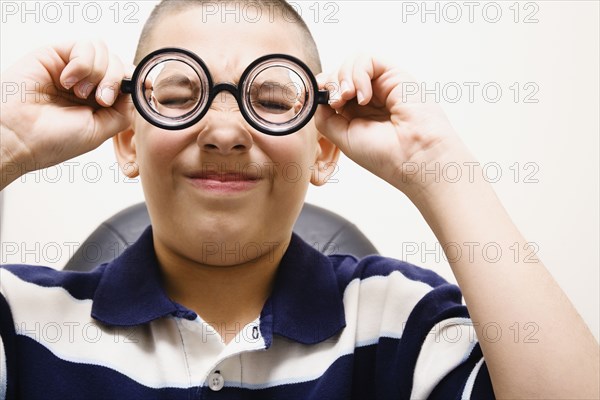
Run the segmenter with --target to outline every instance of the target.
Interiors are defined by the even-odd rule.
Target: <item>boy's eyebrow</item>
[[[165,86],[186,86],[195,89],[199,86],[198,83],[192,80],[185,75],[181,74],[172,74],[164,78],[159,79],[157,84],[153,87],[156,89],[161,88]]]
[[[282,85],[281,82],[273,81],[266,81],[260,82],[254,81],[251,86],[255,91],[259,94],[263,92],[263,88],[267,88],[267,93],[273,93],[277,89],[281,90],[281,92],[286,97],[284,98],[293,99],[297,97],[297,93],[291,90],[288,85]]]

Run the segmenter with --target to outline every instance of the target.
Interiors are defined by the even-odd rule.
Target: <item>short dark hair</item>
[[[298,12],[286,0],[174,0],[162,0],[153,10],[145,24],[141,33],[134,60],[134,65],[137,65],[148,52],[147,45],[150,39],[151,34],[162,17],[181,12],[193,7],[200,7],[209,3],[225,5],[235,3],[251,3],[258,7],[269,7],[269,10],[274,10],[278,13],[277,18],[284,18],[293,21],[299,30],[304,40],[303,43],[308,59],[305,61],[311,69],[314,74],[320,73],[322,69],[319,53],[313,37],[307,25]]]

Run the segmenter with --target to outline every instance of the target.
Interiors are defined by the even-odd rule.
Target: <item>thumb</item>
[[[315,114],[315,124],[319,132],[337,146],[343,153],[348,154],[350,147],[348,137],[348,133],[349,121],[340,114],[337,114],[335,110],[325,104],[324,106],[318,108]]]
[[[93,116],[94,124],[93,140],[98,145],[118,133],[128,128],[131,123],[131,105],[129,100],[124,96],[119,96],[118,100],[112,107],[99,109],[95,111]]]

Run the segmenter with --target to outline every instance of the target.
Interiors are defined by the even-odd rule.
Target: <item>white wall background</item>
[[[433,88],[436,81],[450,89],[440,101],[464,140],[492,176],[497,169],[502,175],[494,186],[510,214],[527,238],[538,246],[538,253],[598,338],[599,312],[599,5],[598,1],[474,2],[471,15],[465,2],[349,1],[299,1],[294,3],[308,22],[319,45],[325,69],[333,69],[356,51],[382,54]],[[143,200],[140,184],[128,182],[117,171],[110,141],[96,151],[49,170],[30,174],[6,188],[1,225],[1,262],[42,264],[61,269],[72,251],[102,221],[126,206]],[[343,157],[336,175],[337,182],[310,190],[307,201],[335,211],[356,223],[385,255],[427,266],[453,281],[450,270],[428,226],[405,196]],[[156,1],[44,2],[3,1],[0,42],[2,70],[33,48],[68,38],[103,38],[114,52],[130,63],[142,24]],[[481,92],[486,83],[502,89],[502,96],[493,104],[494,91]],[[472,101],[464,82],[477,82]],[[457,95],[451,86],[463,88],[462,96],[455,102],[448,102]],[[518,86],[520,99],[513,98]],[[245,17],[242,7],[237,16]]]

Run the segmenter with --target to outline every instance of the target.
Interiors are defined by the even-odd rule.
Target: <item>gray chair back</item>
[[[111,261],[118,256],[130,245],[135,242],[150,223],[149,217],[145,203],[139,203],[125,209],[103,222],[86,240],[78,249],[67,263],[64,269],[74,271],[88,271],[100,264]],[[310,204],[305,203],[298,219],[293,229],[302,239],[326,255],[335,254],[351,254],[359,258],[372,254],[378,253],[375,247],[356,226],[344,218],[332,212]]]

